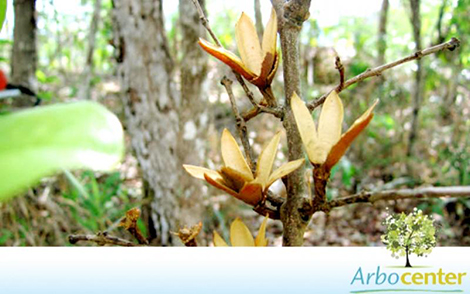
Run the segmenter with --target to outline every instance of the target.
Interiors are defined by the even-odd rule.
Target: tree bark
[[[302,143],[290,105],[290,98],[295,91],[301,97],[300,80],[299,51],[299,35],[303,22],[307,19],[309,14],[310,0],[292,0],[285,2],[282,0],[271,0],[278,16],[278,25],[281,42],[285,92],[285,105],[286,109],[283,124],[286,130],[288,147],[288,157],[289,161],[304,158]],[[304,234],[312,214],[312,209],[311,200],[306,193],[306,187],[304,178],[305,168],[301,167],[292,173],[287,177],[287,199],[281,209],[281,220],[283,224],[283,246],[302,246],[304,239]]]
[[[82,85],[80,91],[78,95],[80,99],[90,99],[90,94],[91,81],[93,74],[94,65],[93,60],[94,50],[95,52],[96,33],[97,33],[100,21],[101,7],[101,0],[95,0],[94,5],[94,9],[92,17],[90,24],[88,39],[88,46],[85,64],[84,69],[82,75]]]
[[[36,78],[37,58],[36,33],[37,27],[36,12],[35,8],[36,2],[35,0],[13,0],[15,18],[14,27],[14,34],[13,47],[11,59],[11,84],[22,86],[30,89],[35,93],[37,90],[37,82]],[[14,107],[33,106],[36,98],[25,95],[21,96],[23,97],[15,98],[13,102]]]
[[[163,13],[161,0],[113,0],[113,7],[115,30],[115,45],[117,49],[118,73],[121,80],[123,104],[126,117],[126,126],[131,138],[131,142],[141,168],[144,182],[144,203],[142,209],[142,214],[147,224],[149,238],[152,245],[172,245],[177,243],[176,238],[172,236],[171,231],[177,232],[176,223],[179,214],[177,204],[177,199],[182,169],[177,157],[179,125],[178,109],[180,105],[180,98],[172,81],[173,60],[169,52],[167,39],[165,34]]]
[[[179,23],[181,30],[181,47],[182,57],[180,63],[181,91],[180,124],[180,130],[178,149],[178,153],[179,157],[183,163],[204,166],[203,161],[205,157],[205,152],[206,132],[209,122],[208,104],[203,91],[203,85],[206,79],[207,67],[207,56],[197,43],[200,37],[205,37],[205,30],[200,21],[198,13],[192,1],[186,0],[179,0]],[[194,224],[202,220],[203,207],[202,202],[203,200],[204,186],[202,182],[187,175],[180,180],[180,187],[183,192],[183,196],[180,202],[181,211],[181,222],[185,225]],[[199,0],[200,5],[204,8],[204,0]]]
[[[419,111],[422,103],[424,92],[424,82],[423,75],[422,62],[421,58],[416,60],[417,69],[415,73],[415,83],[413,92],[412,105],[412,116],[411,127],[409,135],[408,145],[407,152],[407,156],[410,157],[414,154],[414,146],[417,136],[418,131],[418,127]],[[410,0],[411,14],[411,20],[416,51],[422,50],[421,33],[420,0]]]

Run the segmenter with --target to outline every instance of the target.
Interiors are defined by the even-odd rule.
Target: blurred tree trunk
[[[443,24],[443,17],[446,9],[448,5],[448,0],[443,0],[439,10],[438,19],[436,26],[436,29],[438,34],[436,42],[436,44],[439,44],[444,42],[448,32],[448,30],[444,32],[442,22]]]
[[[256,28],[259,38],[262,38],[264,33],[264,29],[262,21],[262,16],[261,9],[260,0],[254,0],[255,21]]]
[[[11,60],[11,72],[10,83],[28,88],[35,92],[37,91],[37,82],[36,77],[37,59],[36,36],[36,31],[37,25],[36,21],[35,0],[13,0],[15,20],[14,23],[14,36]],[[13,107],[33,106],[36,99],[34,97],[23,95],[22,97],[13,99]]]
[[[178,154],[181,162],[200,166],[204,165],[206,135],[209,122],[209,117],[207,100],[206,95],[203,91],[203,84],[206,78],[207,70],[207,60],[206,55],[197,42],[200,37],[205,37],[205,30],[201,23],[196,9],[192,1],[186,0],[179,0],[179,23],[181,34],[181,46],[180,50],[182,54],[180,70],[181,84],[180,131],[178,150]],[[203,182],[188,176],[182,178],[180,182],[179,188],[182,189],[183,196],[180,202],[182,212],[181,219],[182,224],[194,224],[202,220],[203,206],[202,204],[204,188]],[[199,0],[200,5],[204,8],[204,0]]]
[[[389,9],[389,0],[383,0],[380,12],[379,18],[377,40],[377,57],[375,62],[376,66],[384,65],[386,61],[386,53],[387,45],[386,41],[387,33],[388,13]],[[383,85],[385,80],[384,75],[380,76],[380,77],[367,81],[365,86],[361,94],[364,97],[369,100],[372,94],[377,94],[380,98],[385,94]]]
[[[442,54],[450,66],[451,70],[451,78],[447,82],[447,87],[445,87],[445,91],[444,98],[440,107],[440,113],[444,125],[448,125],[453,124],[453,113],[454,109],[453,105],[457,96],[457,89],[462,68],[461,58],[462,50],[457,50],[457,52],[442,52]],[[448,36],[453,24],[451,21],[446,27],[444,21],[444,15],[446,10],[450,4],[448,0],[443,0],[439,10],[438,19],[436,23],[437,38],[434,44],[439,44],[445,41]],[[459,36],[465,35],[457,25],[456,28],[458,37]],[[455,12],[453,14],[455,18]]]
[[[386,58],[387,42],[386,44],[387,30],[388,17],[389,9],[389,0],[383,0],[379,16],[376,47],[377,51],[377,56],[375,60],[375,66],[380,66],[386,63]],[[360,95],[368,101],[372,101],[371,97],[374,96],[373,99],[376,99],[376,96],[383,97],[385,96],[384,89],[385,76],[381,75],[380,77],[366,81],[365,84],[361,90]],[[365,154],[361,148],[359,154],[359,158],[364,158]]]
[[[177,203],[177,197],[180,190],[179,182],[182,172],[182,168],[177,156],[179,129],[179,113],[180,99],[172,80],[174,63],[169,51],[167,37],[165,33],[162,0],[113,0],[115,32],[115,44],[117,51],[118,72],[121,82],[127,130],[131,138],[131,142],[141,168],[144,182],[144,203],[142,209],[142,215],[147,225],[149,237],[152,245],[173,245],[178,243],[171,233],[177,231],[177,222],[179,215]]]
[[[387,29],[388,12],[389,8],[389,1],[387,0],[383,0],[382,3],[380,14],[379,26],[378,33],[378,37],[377,50],[378,48],[377,63],[379,65],[381,65],[385,63],[385,56],[387,45],[386,41]]]
[[[407,152],[407,156],[410,157],[414,154],[413,150],[417,135],[418,131],[418,120],[419,112],[423,98],[424,93],[424,84],[422,63],[422,59],[416,59],[417,68],[415,74],[415,83],[413,92],[412,105],[412,119]],[[418,51],[422,49],[421,32],[420,0],[410,0],[411,14],[411,22],[413,31],[413,35],[415,44],[415,50]]]
[[[90,24],[88,39],[88,47],[87,51],[85,64],[84,69],[82,75],[82,82],[80,90],[78,95],[80,99],[90,99],[91,92],[90,94],[91,81],[93,74],[93,56],[95,49],[96,36],[98,29],[100,21],[101,7],[101,0],[94,0],[94,9],[92,17]]]

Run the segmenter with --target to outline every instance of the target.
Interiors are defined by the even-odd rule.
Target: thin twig
[[[271,108],[260,105],[254,107],[242,115],[243,118],[245,122],[247,122],[261,113],[267,113],[272,115],[282,120],[283,120],[284,114],[284,109],[283,107],[279,107]]]
[[[415,60],[420,59],[425,56],[429,55],[445,50],[453,51],[460,46],[460,41],[456,38],[452,38],[450,41],[434,46],[418,51],[413,54],[403,58],[372,69],[369,69],[362,73],[346,81],[341,89],[338,93],[342,91],[352,85],[374,76],[379,76],[385,71],[392,68],[405,63]],[[317,99],[307,104],[310,111],[313,111],[317,107],[321,105],[325,100],[329,92]]]
[[[204,13],[203,9],[200,4],[198,0],[192,0],[197,10],[201,21],[203,25],[209,33],[216,44],[220,47],[222,47],[222,45],[215,34],[210,27],[209,22]]]
[[[340,77],[340,83],[337,87],[336,90],[338,93],[341,92],[344,87],[344,82],[345,78],[344,71],[344,67],[339,56],[336,56],[335,65],[335,66],[339,73]]]
[[[275,210],[270,208],[265,205],[254,206],[253,210],[262,216],[264,216],[268,215],[268,218],[275,220],[279,220],[280,218],[280,214],[279,210]]]
[[[221,79],[221,83],[225,88],[229,97],[232,106],[232,110],[235,116],[236,122],[237,127],[242,144],[244,148],[245,154],[251,169],[254,171],[256,167],[251,147],[249,143],[248,134],[246,124],[238,109],[232,89],[233,82],[225,76]]]
[[[253,210],[263,216],[268,215],[268,217],[274,220],[279,220],[280,218],[280,211],[281,207],[284,202],[284,198],[281,197],[274,194],[270,191],[268,191],[266,197],[265,201],[262,202],[254,207]]]
[[[412,199],[428,198],[451,197],[470,197],[470,186],[453,186],[449,187],[427,187],[411,189],[405,189],[391,190],[372,192],[363,192],[353,195],[333,200],[327,203],[324,210],[330,210],[330,209],[356,203],[372,203],[383,200],[397,200],[414,198]]]
[[[127,247],[138,246],[132,242],[127,240],[112,236],[110,236],[105,232],[99,232],[95,235],[69,235],[69,241],[71,244],[75,244],[80,241],[86,241],[93,242],[100,246],[110,245],[121,246]]]
[[[261,113],[268,113],[282,120],[284,113],[282,108],[278,107],[270,108],[260,104],[255,100],[254,95],[248,87],[243,79],[241,75],[234,72],[237,80],[239,82],[247,96],[249,100],[254,107],[242,115],[243,119],[247,122]]]
[[[255,107],[259,107],[259,105],[256,101],[254,97],[254,95],[248,87],[240,74],[237,74],[235,75],[238,82],[239,82],[247,96],[249,100],[252,104]]]

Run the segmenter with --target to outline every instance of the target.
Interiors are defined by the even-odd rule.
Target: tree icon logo
[[[414,253],[419,257],[430,254],[436,245],[435,230],[432,218],[427,215],[424,215],[422,211],[416,208],[410,214],[401,213],[387,216],[384,222],[386,229],[385,233],[381,237],[382,241],[386,246],[386,248],[392,252],[392,257],[397,258],[406,256],[406,263],[405,267],[412,267],[409,260],[409,256]]]

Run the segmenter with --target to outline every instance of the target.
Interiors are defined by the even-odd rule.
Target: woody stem
[[[271,86],[269,86],[264,89],[261,89],[260,87],[260,92],[261,92],[268,106],[273,108],[277,107],[277,102],[273,92]]]
[[[273,7],[276,11],[278,18],[278,25],[281,43],[281,47],[283,59],[283,68],[285,92],[285,112],[283,124],[286,131],[288,150],[288,159],[291,161],[303,158],[302,142],[292,112],[290,104],[290,98],[294,92],[300,95],[299,38],[302,23],[307,19],[309,14],[310,0],[292,0],[288,1],[280,0],[272,0]],[[303,166],[287,176],[287,198],[281,209],[281,220],[283,224],[283,246],[302,246],[304,241],[303,237],[312,213],[311,204],[311,200],[306,192],[306,186],[304,178],[305,169]]]
[[[329,171],[326,171],[324,167],[320,165],[314,165],[313,175],[314,189],[314,197],[312,201],[313,203],[313,213],[317,211],[323,211],[327,202],[326,193],[326,188],[330,175]]]
[[[221,79],[221,83],[225,88],[229,97],[234,115],[235,115],[237,129],[245,152],[246,158],[250,167],[253,172],[256,170],[256,167],[251,147],[249,142],[247,129],[245,121],[242,116],[241,116],[237,106],[233,92],[232,87],[233,82],[225,76]]]
[[[380,76],[384,71],[388,70],[397,66],[411,61],[420,59],[428,55],[434,54],[441,51],[447,50],[452,51],[460,46],[460,42],[457,38],[453,38],[448,41],[441,44],[430,47],[416,52],[410,55],[395,61],[376,67],[377,68],[368,69],[364,72],[346,81],[342,81],[336,88],[336,91],[339,93],[345,89],[352,85],[360,82],[371,77]],[[308,109],[311,111],[323,104],[325,100],[329,93],[329,92],[323,95],[319,98],[314,100],[307,104]]]

